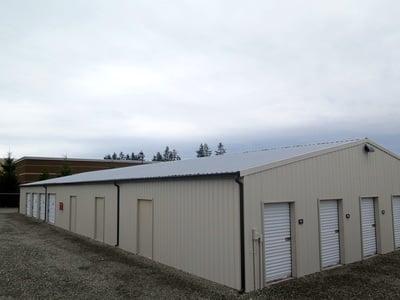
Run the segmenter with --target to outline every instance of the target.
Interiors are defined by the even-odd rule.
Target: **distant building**
[[[60,176],[61,169],[66,165],[71,169],[72,174],[115,168],[126,167],[136,165],[141,165],[146,162],[135,160],[115,160],[93,159],[67,158],[37,157],[24,156],[16,161],[16,173],[21,184],[38,181],[43,173],[47,173],[52,178]]]

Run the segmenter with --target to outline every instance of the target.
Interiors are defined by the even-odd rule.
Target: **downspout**
[[[114,184],[117,188],[117,235],[116,239],[117,239],[115,247],[117,247],[119,246],[119,242],[120,224],[120,187],[115,181]]]
[[[48,195],[47,194],[47,186],[45,186],[47,185],[43,186],[45,190],[45,216],[44,221],[47,222],[47,213],[48,215],[47,208],[47,201],[48,203],[47,199]],[[39,200],[40,202],[40,199]],[[39,213],[40,215],[40,212]]]
[[[238,183],[239,187],[239,210],[240,210],[239,214],[240,222],[240,245],[241,267],[241,286],[240,293],[244,293],[246,290],[246,285],[245,264],[245,239],[244,218],[244,196],[243,179],[240,175],[240,172],[238,172],[236,177],[235,178],[235,182]]]

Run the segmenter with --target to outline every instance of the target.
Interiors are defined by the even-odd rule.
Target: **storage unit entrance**
[[[392,200],[392,206],[393,222],[394,240],[394,244],[395,248],[399,248],[400,246],[400,196],[394,196]]]
[[[377,253],[376,224],[376,210],[375,208],[376,204],[374,198],[361,198],[361,221],[362,243],[362,251],[363,257],[366,257],[374,255]]]
[[[320,230],[320,244],[321,266],[323,268],[331,267],[337,265],[341,263],[340,252],[340,241],[339,218],[339,200],[324,200],[320,202],[319,208]]]
[[[291,227],[291,222],[290,203],[275,203],[273,204],[264,204],[264,228],[265,274],[265,278],[267,282],[278,280],[290,277],[292,276],[292,262]]]

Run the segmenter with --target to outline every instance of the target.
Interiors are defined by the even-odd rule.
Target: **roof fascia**
[[[329,148],[312,152],[286,159],[261,166],[255,167],[240,171],[241,176],[246,176],[251,175],[265,171],[275,168],[290,164],[315,157],[342,150],[355,147],[365,143],[369,143],[367,139],[362,140],[353,142],[334,147]]]

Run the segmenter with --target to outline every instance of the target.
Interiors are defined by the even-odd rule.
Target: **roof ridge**
[[[290,149],[302,147],[308,147],[320,145],[325,145],[334,144],[347,143],[354,142],[362,140],[361,138],[350,138],[348,139],[347,139],[332,141],[318,142],[305,144],[301,144],[284,146],[268,148],[266,148],[255,150],[250,150],[242,152],[244,153],[248,153],[265,151],[269,151],[286,149]]]

